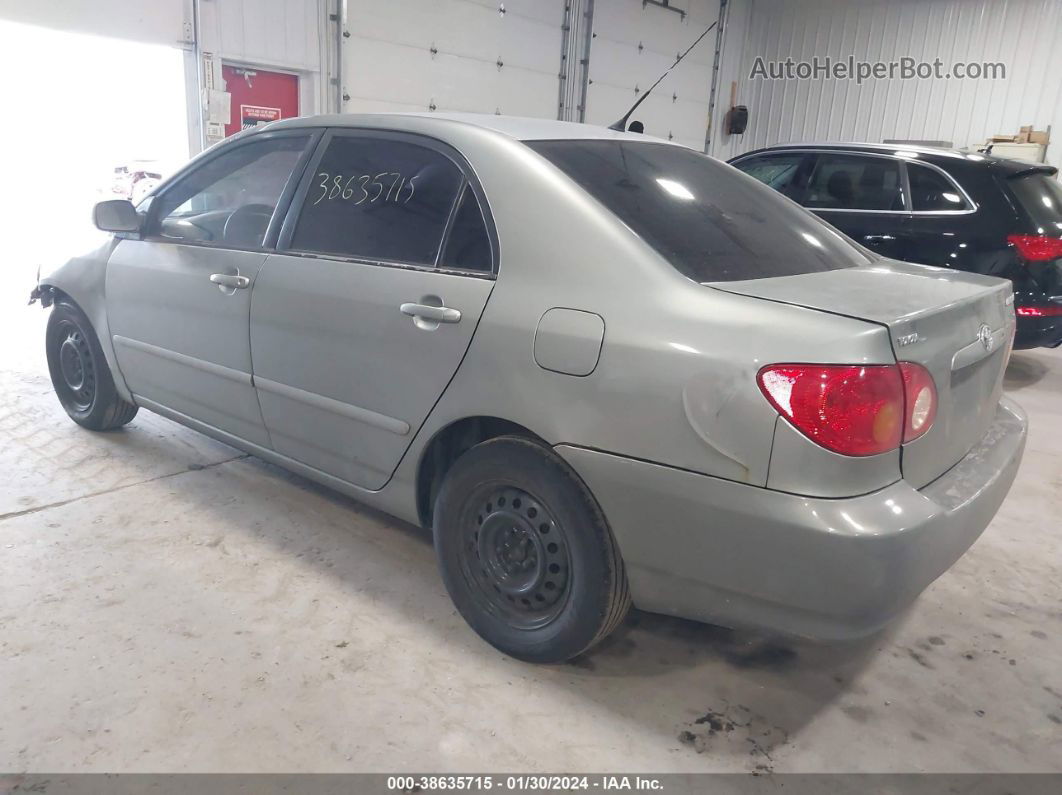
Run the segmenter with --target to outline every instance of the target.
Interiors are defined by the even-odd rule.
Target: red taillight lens
[[[832,451],[851,456],[870,456],[890,451],[921,436],[932,426],[937,410],[937,394],[935,384],[929,372],[920,365],[905,362],[898,365],[869,365],[865,366],[798,364],[769,365],[759,371],[757,380],[762,392],[775,409],[799,430],[820,445]]]
[[[1044,261],[1062,258],[1062,238],[1057,238],[1044,235],[1010,235],[1007,239],[1009,243],[1013,244],[1023,258],[1030,261]]]
[[[799,430],[820,445],[832,451],[851,456],[869,456],[896,449],[901,443],[904,427],[904,383],[897,366],[863,366],[796,364],[778,364],[762,368],[757,377],[760,388],[771,404]]]
[[[1051,317],[1062,316],[1062,305],[1056,306],[1020,306],[1016,308],[1016,315],[1026,317]]]
[[[921,365],[902,361],[898,366],[903,379],[905,396],[905,419],[903,439],[905,444],[923,435],[932,425],[935,419],[937,408],[937,391],[931,374]]]

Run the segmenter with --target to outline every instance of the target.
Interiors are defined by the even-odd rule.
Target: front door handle
[[[402,313],[424,321],[431,321],[435,323],[458,323],[462,317],[462,313],[458,310],[442,306],[434,306],[416,303],[403,303],[399,308]]]
[[[250,278],[245,276],[220,273],[215,273],[210,275],[209,279],[211,283],[218,285],[220,288],[245,289],[249,287],[251,282]]]

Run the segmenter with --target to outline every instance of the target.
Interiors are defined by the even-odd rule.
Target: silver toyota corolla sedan
[[[92,430],[116,429],[144,407],[433,531],[442,577],[461,615],[490,644],[520,659],[555,663],[582,653],[615,629],[630,606],[704,621],[830,639],[869,634],[910,603],[976,540],[1005,498],[1023,453],[1027,419],[1000,389],[1016,321],[1009,281],[880,259],[786,198],[726,165],[670,142],[577,124],[490,116],[411,115],[315,116],[249,130],[203,153],[136,207],[123,200],[97,204],[94,220],[114,237],[99,251],[73,260],[40,282],[36,293],[52,311],[45,341],[54,388],[72,420]]]

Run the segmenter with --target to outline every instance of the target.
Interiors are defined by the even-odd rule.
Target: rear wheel
[[[137,413],[137,406],[120,399],[108,366],[92,326],[82,311],[72,303],[60,302],[55,305],[49,318],[46,333],[46,350],[50,374],[54,389],[66,413],[79,425],[97,431],[113,429],[128,423]]]
[[[477,633],[501,651],[530,662],[562,662],[580,654],[604,638],[622,621],[630,606],[629,589],[617,546],[594,498],[564,462],[544,446],[520,437],[502,437],[478,444],[461,456],[448,471],[435,505],[433,524],[436,548],[444,581],[458,610]]]

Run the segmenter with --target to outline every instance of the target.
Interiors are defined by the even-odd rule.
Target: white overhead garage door
[[[343,87],[347,98],[342,109],[346,112],[396,111],[463,111],[557,118],[559,96],[559,73],[565,0],[439,0],[428,3],[417,0],[348,0],[346,28],[350,35],[343,44]]]
[[[636,0],[597,0],[594,9],[593,36],[590,53],[586,122],[607,125],[619,119],[633,103],[718,16],[718,0],[669,0],[670,9]],[[716,35],[713,29],[642,104],[631,118],[644,122],[646,134],[672,139],[698,150],[704,149]]]

